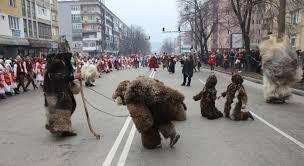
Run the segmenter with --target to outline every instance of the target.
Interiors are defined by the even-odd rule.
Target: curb
[[[255,83],[263,85],[263,81],[258,79],[253,78],[244,76],[242,76],[245,80]],[[292,93],[296,95],[303,96],[304,96],[304,91],[292,88]],[[231,75],[231,73],[229,72],[224,71],[216,69],[215,70],[215,71],[226,74]]]

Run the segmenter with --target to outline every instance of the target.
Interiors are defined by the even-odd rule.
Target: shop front
[[[0,55],[4,56],[4,57],[8,58],[12,57],[13,58],[19,55],[23,56],[27,54],[27,51],[29,47],[29,43],[28,40],[24,39],[17,38],[13,38],[5,36],[0,36]]]

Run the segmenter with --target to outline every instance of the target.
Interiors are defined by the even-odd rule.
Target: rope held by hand
[[[84,107],[84,110],[86,115],[88,126],[90,130],[90,131],[96,138],[98,140],[100,139],[100,135],[95,132],[92,127],[89,114],[88,112],[87,105],[85,99],[83,88],[83,84],[82,79],[79,79],[80,85],[80,91]],[[80,72],[79,62],[77,58],[77,57],[74,56],[74,58],[76,62],[77,72]]]

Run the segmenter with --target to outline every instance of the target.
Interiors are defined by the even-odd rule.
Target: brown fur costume
[[[141,134],[143,146],[150,149],[154,148],[161,143],[160,131],[165,138],[170,138],[176,134],[176,132],[172,121],[182,121],[186,120],[186,112],[185,114],[186,107],[184,103],[184,97],[181,93],[166,86],[161,82],[157,80],[144,77],[140,77],[135,80],[131,82],[129,81],[124,81],[120,83],[113,95],[113,99],[122,98],[122,104],[126,105],[128,109],[136,127]]]
[[[254,119],[250,112],[246,110],[246,107],[248,99],[247,94],[243,85],[242,86],[243,80],[243,78],[238,74],[233,74],[232,79],[232,83],[227,87],[227,91],[223,93],[222,94],[223,97],[226,97],[226,100],[224,110],[225,116],[234,120],[239,121],[244,120],[248,120],[248,118]],[[230,112],[231,108],[231,106],[234,102],[235,96],[237,99],[237,101],[234,108],[232,112]]]
[[[54,134],[58,134],[64,136],[68,136],[77,135],[72,130],[71,116],[75,110],[76,106],[76,102],[73,94],[79,93],[79,87],[73,83],[74,78],[73,73],[73,69],[71,61],[72,54],[68,53],[63,53],[59,54],[48,55],[47,59],[47,63],[44,82],[44,91],[47,121],[46,127],[50,132]]]
[[[200,93],[193,97],[194,100],[196,101],[200,100],[201,114],[204,117],[211,120],[216,119],[223,117],[223,114],[216,108],[215,103],[217,91],[215,88],[215,87],[217,83],[217,79],[215,75],[211,75],[207,80],[204,88]]]

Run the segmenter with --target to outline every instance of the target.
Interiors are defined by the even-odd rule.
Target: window
[[[36,18],[36,15],[35,4],[36,3],[32,2],[31,9],[31,13],[34,19]]]
[[[9,20],[9,25],[10,29],[17,30],[19,30],[19,18],[11,16],[8,16]]]
[[[91,14],[88,18],[89,20],[93,20],[93,16]]]
[[[72,21],[75,22],[80,22],[81,20],[81,15],[77,14],[72,14]]]
[[[26,16],[26,8],[25,10],[26,6],[25,7],[26,0],[22,0],[21,3],[22,1],[22,15],[25,16]]]
[[[57,21],[57,13],[53,12],[52,13],[52,21]]]
[[[292,34],[290,38],[291,47],[294,48],[296,48],[296,44],[297,36],[296,34]]]
[[[80,6],[73,6],[75,5],[71,6],[71,10],[74,11],[80,11],[80,9],[81,11]]]
[[[23,19],[23,22],[24,26],[23,24],[24,28],[24,33],[25,37],[28,37],[27,28],[27,20],[25,19]]]
[[[81,30],[82,28],[82,24],[73,24],[73,28],[72,26],[73,30]]]
[[[16,7],[16,0],[8,0],[9,4],[9,6],[14,7]]]
[[[299,24],[300,18],[299,20],[300,15],[299,10],[297,10],[292,12],[291,13],[291,23],[294,24]]]

